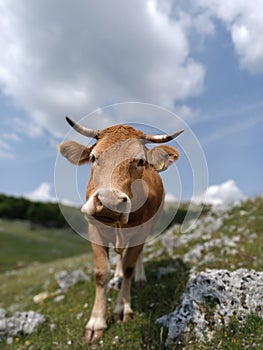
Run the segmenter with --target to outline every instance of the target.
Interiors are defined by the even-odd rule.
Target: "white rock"
[[[13,342],[13,338],[12,337],[8,337],[6,341],[7,345],[11,345]]]
[[[53,300],[55,303],[57,303],[61,301],[65,298],[65,295],[60,295],[56,296]]]
[[[43,323],[46,319],[46,317],[36,312],[32,311],[27,311],[23,312],[16,312],[10,317],[1,319],[0,324],[0,337],[5,337],[10,338],[17,335],[22,334],[26,334],[24,335],[30,334],[34,331],[39,324]]]
[[[6,311],[4,309],[0,308],[0,320],[4,319],[6,315]]]
[[[248,314],[255,313],[263,318],[263,310],[262,306],[263,294],[263,272],[257,272],[253,270],[240,269],[232,272],[225,270],[211,270],[193,275],[189,281],[180,303],[172,313],[159,318],[156,322],[168,328],[168,335],[166,341],[166,346],[170,346],[182,341],[184,337],[190,330],[190,320],[197,337],[204,341],[213,337],[216,328],[228,324],[234,314],[243,325]],[[208,303],[212,303],[215,310],[212,317],[210,308],[210,318],[206,317],[206,313],[208,309]]]
[[[78,270],[70,271],[71,272],[64,270],[58,273],[57,273],[55,277],[57,282],[59,286],[62,291],[67,291],[70,287],[79,282],[84,281],[90,281],[90,277],[85,274],[82,270]]]
[[[38,294],[33,297],[33,301],[36,303],[40,303],[49,297],[50,293],[49,295],[49,292],[45,292],[47,291],[43,292],[42,292]]]

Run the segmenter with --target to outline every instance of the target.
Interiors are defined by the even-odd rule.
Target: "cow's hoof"
[[[135,280],[135,287],[138,288],[143,288],[146,284],[147,280],[145,279],[138,279],[140,280]]]
[[[92,343],[96,342],[102,338],[104,330],[103,329],[99,330],[95,330],[87,329],[86,330],[85,334],[84,339],[86,343]]]
[[[123,322],[127,322],[128,321],[134,317],[134,313],[132,311],[131,313],[127,313],[123,315]]]
[[[111,291],[112,289],[115,290],[119,290],[121,286],[122,282],[122,278],[120,277],[115,277],[111,279],[108,283],[108,287]]]
[[[122,312],[120,313],[114,313],[114,318],[115,322],[119,324],[122,323],[123,319],[123,313]]]
[[[132,312],[124,314],[122,313],[114,313],[114,318],[116,323],[120,324],[126,322],[131,319],[133,318],[134,314],[135,313]]]

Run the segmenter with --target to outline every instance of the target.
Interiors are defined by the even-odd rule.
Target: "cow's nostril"
[[[100,200],[98,195],[97,195],[93,197],[95,198],[94,199],[96,207],[102,207],[103,205],[101,201]]]
[[[125,204],[127,201],[127,197],[123,197],[122,200]]]

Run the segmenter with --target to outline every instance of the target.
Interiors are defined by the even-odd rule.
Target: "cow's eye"
[[[138,160],[138,166],[142,167],[143,166],[146,164],[146,160],[142,158]]]
[[[90,159],[91,163],[94,163],[96,160],[96,158],[94,154],[91,154]]]

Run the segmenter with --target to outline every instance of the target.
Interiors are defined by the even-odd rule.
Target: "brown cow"
[[[172,163],[178,159],[179,154],[177,150],[170,146],[158,146],[151,149],[146,148],[146,143],[159,143],[168,142],[180,134],[183,130],[171,135],[149,135],[126,125],[117,125],[98,131],[85,128],[66,118],[70,125],[77,131],[86,136],[95,138],[97,142],[93,145],[88,147],[73,141],[62,142],[59,146],[60,153],[74,164],[80,165],[87,162],[91,163],[91,175],[86,192],[86,202],[81,209],[89,223],[89,238],[93,248],[96,285],[96,296],[91,316],[86,328],[85,338],[87,342],[95,341],[101,337],[106,326],[106,291],[110,274],[109,251],[109,246],[113,244],[116,252],[120,254],[115,276],[123,278],[116,306],[114,311],[115,319],[119,322],[128,320],[133,313],[131,306],[130,290],[132,278],[136,267],[135,280],[142,282],[145,278],[142,262],[142,252],[145,241],[157,220],[162,210],[164,195],[163,184],[158,172],[166,170]],[[127,248],[124,257],[122,257],[123,248]]]

